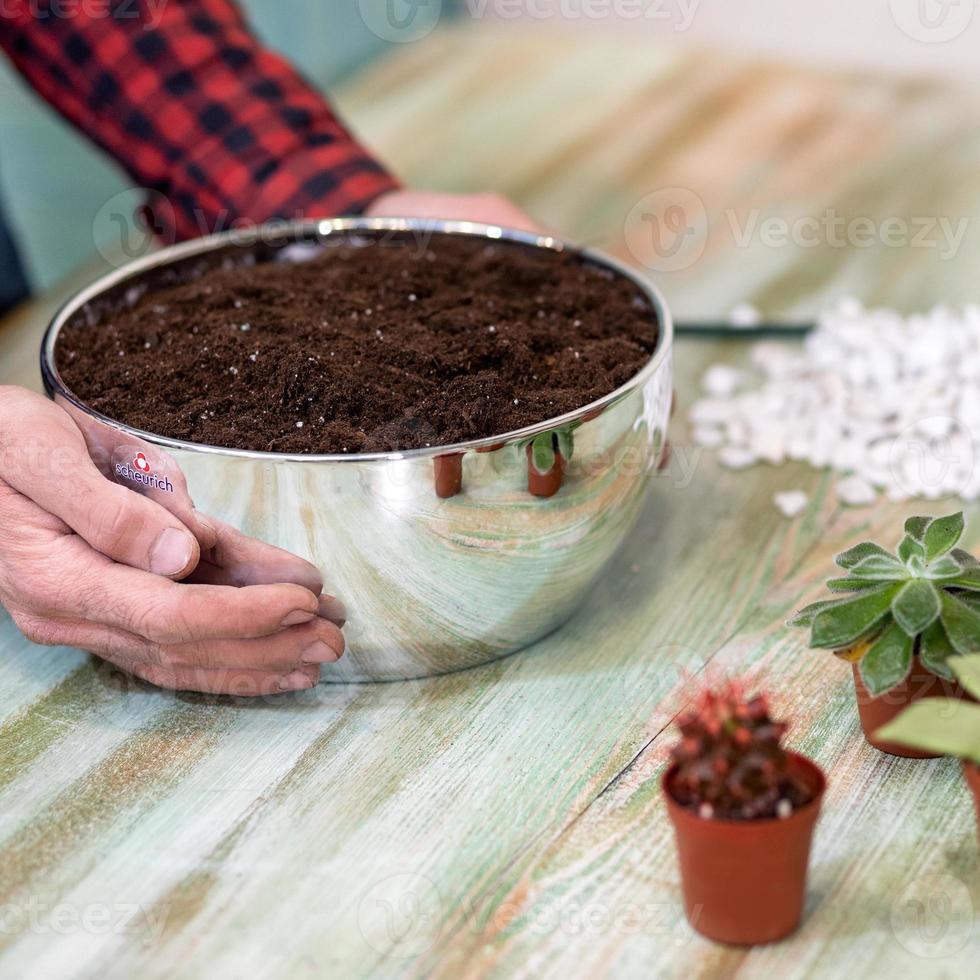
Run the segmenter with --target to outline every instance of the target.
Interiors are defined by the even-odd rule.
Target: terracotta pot
[[[898,687],[878,697],[870,695],[860,677],[858,664],[852,664],[857,704],[862,728],[868,742],[881,751],[895,756],[919,759],[938,758],[941,754],[922,751],[878,739],[874,733],[901,713],[909,704],[923,697],[945,697],[962,698],[966,695],[962,687],[956,682],[941,678],[925,669],[916,656],[909,677]]]
[[[686,915],[693,929],[714,941],[737,945],[754,945],[778,940],[795,930],[801,918],[812,835],[819,813],[826,781],[820,769],[807,758],[791,752],[790,767],[814,792],[814,800],[784,819],[776,818],[744,821],[703,818],[678,804],[670,789],[677,767],[672,765],[663,777],[662,787],[676,835]]]
[[[533,447],[529,445],[526,449],[528,478],[528,491],[533,495],[540,497],[550,497],[557,493],[562,484],[566,463],[560,452],[555,452],[555,462],[551,469],[545,474],[540,474],[533,465]]]
[[[980,834],[980,766],[968,760],[963,760],[963,770],[966,781],[973,794],[976,811],[978,830],[978,834]]]
[[[459,453],[436,456],[433,461],[434,470],[435,488],[437,496],[441,498],[450,498],[459,493],[462,487],[462,462],[464,454]]]
[[[506,446],[507,442],[500,442],[475,449],[477,453],[490,453],[498,451]]]

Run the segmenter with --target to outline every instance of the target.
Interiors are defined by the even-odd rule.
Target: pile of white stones
[[[802,346],[780,341],[759,342],[751,350],[752,369],[743,371],[723,364],[708,369],[703,380],[704,396],[689,413],[696,445],[718,450],[719,462],[732,469],[797,460],[840,473],[836,494],[845,505],[868,505],[883,491],[889,500],[958,496],[971,501],[980,495],[980,306],[969,306],[958,312],[941,306],[927,314],[906,316],[887,309],[867,310],[856,300],[847,300],[822,315]],[[776,495],[775,504],[789,517],[806,507],[806,494],[793,490]]]

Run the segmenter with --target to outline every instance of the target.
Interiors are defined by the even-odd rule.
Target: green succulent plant
[[[936,752],[969,760],[980,766],[980,704],[972,704],[966,701],[935,698],[925,698],[916,702],[876,733],[877,737],[925,751]],[[980,701],[980,655],[952,658],[950,666],[965,690],[976,699]]]
[[[789,624],[811,628],[810,646],[836,650],[844,659],[859,663],[860,676],[869,692],[876,697],[896,687],[909,675],[916,654],[927,671],[952,681],[955,677],[949,658],[980,653],[980,561],[957,546],[965,526],[962,512],[939,518],[912,517],[905,523],[905,534],[894,555],[875,543],[863,542],[834,558],[846,575],[827,581],[829,590],[848,594],[812,604],[796,614]]]
[[[542,476],[548,474],[555,464],[556,454],[560,453],[567,463],[571,460],[574,450],[574,430],[580,426],[581,422],[574,422],[563,427],[542,433],[530,439],[522,440],[517,445],[522,453],[527,446],[531,445],[531,463],[536,471]]]

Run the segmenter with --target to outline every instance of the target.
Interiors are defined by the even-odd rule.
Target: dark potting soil
[[[779,806],[781,801],[787,801],[790,805],[790,811],[794,812],[812,802],[815,796],[811,787],[801,780],[788,777],[778,786],[760,792],[758,797],[750,801],[740,801],[727,807],[724,800],[711,806],[711,817],[717,819],[742,821],[760,819],[772,819],[779,816]],[[702,801],[679,792],[675,789],[672,794],[679,804],[696,813],[701,814]]]
[[[657,337],[656,315],[643,295],[626,279],[576,257],[508,243],[435,235],[429,241],[332,246],[305,262],[272,261],[199,271],[191,281],[161,284],[121,305],[74,319],[60,334],[56,360],[66,384],[80,399],[108,417],[149,432],[199,443],[239,449],[299,453],[336,453],[418,448],[501,434],[579,408],[614,390],[635,374],[651,356]]]

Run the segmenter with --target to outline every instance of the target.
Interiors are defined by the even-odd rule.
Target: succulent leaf
[[[962,511],[954,514],[932,520],[925,530],[923,538],[927,561],[931,562],[938,558],[947,554],[958,542],[964,531],[964,516]]]
[[[907,534],[900,543],[897,552],[899,560],[906,564],[913,556],[923,561],[925,558],[925,548],[923,544],[911,536]]]
[[[980,612],[975,611],[968,603],[962,601],[944,589],[941,593],[941,620],[950,642],[958,654],[965,655],[980,653]]]
[[[873,580],[844,577],[827,580],[826,585],[829,590],[835,592],[844,592],[865,590],[877,587],[878,583]]]
[[[975,656],[957,657],[950,664],[957,678],[968,693],[976,699],[980,701],[980,657]]]
[[[962,569],[956,576],[943,582],[944,586],[961,588],[973,591],[980,591],[980,568],[968,567]]]
[[[574,437],[570,427],[557,430],[556,437],[559,451],[566,461],[571,460],[574,450]]]
[[[914,517],[910,517],[905,521],[904,529],[907,535],[919,542],[924,544],[925,534],[932,520],[930,517],[918,516]]]
[[[845,569],[851,569],[863,560],[872,556],[883,557],[895,561],[894,557],[886,550],[873,542],[862,542],[850,549],[837,555],[834,560],[836,564]]]
[[[849,646],[872,631],[889,613],[891,601],[901,588],[900,584],[892,584],[863,592],[852,598],[846,599],[817,613],[812,623],[811,646],[818,648],[839,648]]]
[[[976,612],[980,613],[980,594],[968,591],[966,592],[955,592],[951,593],[961,602],[968,606]]]
[[[940,698],[925,698],[913,704],[887,725],[879,729],[876,734],[879,738],[931,752],[938,752],[980,763],[980,706],[959,700]]]
[[[898,581],[907,579],[911,576],[908,568],[891,555],[870,555],[849,568],[851,577],[876,581]]]
[[[956,659],[956,652],[949,640],[941,621],[937,619],[921,635],[919,647],[919,655],[922,665],[932,673],[950,680],[954,679],[954,674],[948,662],[951,657]]]
[[[955,578],[967,571],[951,555],[944,555],[927,564],[924,569],[924,576],[935,581],[940,581]]]
[[[941,603],[937,588],[928,581],[921,579],[913,579],[905,584],[892,601],[891,611],[897,624],[912,638],[925,630],[938,619],[941,609]]]
[[[786,623],[787,626],[794,627],[810,627],[816,615],[824,609],[830,608],[838,605],[847,600],[838,597],[837,599],[821,600],[808,605],[797,612]]]
[[[890,690],[906,679],[911,671],[913,651],[913,639],[896,623],[891,623],[875,642],[861,660],[859,671],[866,688],[872,696],[878,696]]]
[[[949,555],[954,558],[963,568],[980,567],[980,561],[971,553],[961,548],[953,548]]]
[[[862,639],[850,647],[835,650],[834,655],[844,661],[852,664],[859,663],[867,652],[871,645],[877,638],[877,634],[873,633],[868,637]]]
[[[532,463],[535,470],[541,475],[546,475],[551,471],[555,463],[555,456],[553,435],[550,431],[536,437],[532,444]]]

